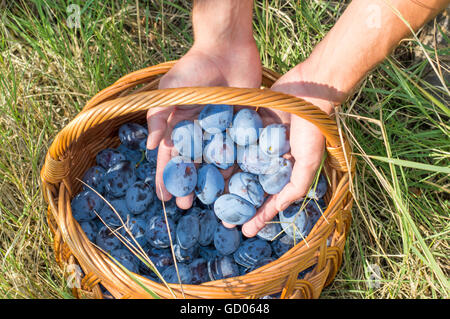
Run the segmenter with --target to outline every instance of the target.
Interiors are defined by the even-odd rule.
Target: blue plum
[[[135,217],[130,217],[125,223],[125,227],[121,229],[123,230],[123,235],[128,241],[127,243],[134,246],[138,245],[142,247],[148,242],[145,236],[145,232],[147,227],[147,223],[143,218]]]
[[[320,198],[317,202],[318,205],[321,209],[322,214],[327,208],[327,204],[325,202],[324,198]]]
[[[156,199],[152,202],[151,202],[147,209],[140,215],[142,218],[148,222],[152,216],[160,215],[164,216],[162,202],[158,199]]]
[[[218,222],[217,218],[213,211],[208,209],[203,211],[204,212],[203,216],[201,216],[199,220],[200,230],[198,241],[199,245],[206,246],[212,243],[214,239],[214,235],[217,228]]]
[[[204,106],[198,117],[199,123],[203,130],[209,133],[218,133],[224,131],[231,126],[231,124],[233,117],[233,105],[217,104],[209,104]]]
[[[147,161],[155,167],[156,167],[157,162],[158,146],[157,148],[153,150],[147,149],[145,151],[145,156]]]
[[[108,253],[123,246],[122,242],[121,242],[119,238],[121,236],[115,233],[121,231],[111,228],[111,229],[106,226],[102,226],[96,236],[96,245],[106,252]]]
[[[264,192],[263,188],[260,184],[256,175],[250,173],[242,172],[236,172],[229,180],[228,187],[229,193],[237,195],[246,200],[255,206],[260,207],[263,203],[265,199],[264,196]]]
[[[159,249],[149,245],[145,251],[148,257],[152,262],[160,273],[168,266],[173,265],[173,258],[171,250],[170,248]],[[144,263],[141,260],[139,267],[141,273],[152,275],[152,279],[157,277],[155,273]]]
[[[95,219],[95,218],[102,208],[104,204],[104,200],[100,197],[92,190],[84,190],[79,193],[72,199],[71,204],[72,214],[75,219],[79,222],[87,221]]]
[[[309,226],[310,222],[309,220],[310,218],[305,209],[303,203],[296,205],[291,205],[283,211],[279,212],[279,216],[280,222],[286,234],[292,238],[297,242],[301,241],[302,239],[306,237],[311,229]]]
[[[132,252],[127,249],[123,248],[119,248],[111,251],[110,254],[113,259],[124,267],[131,272],[136,273],[140,270],[139,269],[137,261],[139,261],[139,260]]]
[[[218,252],[222,255],[229,255],[235,252],[238,248],[242,240],[242,235],[240,231],[236,227],[232,228],[227,228],[221,224],[219,224],[214,235],[214,245]]]
[[[195,190],[196,195],[204,204],[209,205],[211,204],[223,193],[225,185],[224,179],[217,167],[212,164],[205,164],[199,168],[197,176],[197,184]]]
[[[278,158],[272,157],[265,154],[260,149],[256,144],[245,146],[237,146],[237,162],[239,166],[243,171],[258,175],[263,174],[273,174],[277,172],[279,168]]]
[[[218,133],[209,133],[205,131],[203,133],[203,152],[207,144],[209,144],[209,143],[213,138],[216,134],[220,134]]]
[[[127,189],[125,197],[127,206],[130,212],[135,215],[140,214],[146,210],[149,205],[153,200],[154,188],[148,184],[141,181],[138,181],[133,184]]]
[[[98,165],[89,168],[85,173],[82,179],[83,182],[87,184],[98,192],[103,194],[105,184],[104,180],[104,176],[106,172],[106,170],[102,167]],[[84,190],[85,189],[91,189],[85,185],[83,185]]]
[[[150,176],[146,177],[143,181],[145,181],[143,182],[151,186],[156,187],[155,182],[155,176],[153,175],[154,176]]]
[[[261,132],[259,139],[259,146],[262,151],[266,154],[270,156],[274,156],[278,157],[286,153],[290,150],[289,134],[288,130],[286,126],[282,124],[270,124],[264,128]]]
[[[168,283],[172,283],[179,284],[181,280],[182,285],[183,284],[190,284],[192,280],[192,275],[190,267],[187,265],[182,263],[178,263],[177,266],[180,279],[178,277],[177,271],[175,267],[175,265],[171,265],[165,268],[161,275],[163,276],[164,280]]]
[[[210,140],[205,146],[203,152],[203,157],[206,163],[211,163],[215,165],[221,169],[226,169],[234,165],[236,157],[236,147],[229,135],[225,133],[219,133],[213,135]]]
[[[166,248],[170,246],[170,238],[175,241],[175,224],[168,216],[167,218],[170,230],[170,237],[168,232],[167,227],[164,216],[153,216],[149,221],[145,233],[145,237],[150,245],[156,248]]]
[[[324,174],[320,174],[319,179],[317,183],[317,185],[312,184],[311,188],[307,194],[306,197],[311,198],[317,200],[321,199],[326,193],[328,188],[327,182],[326,178]]]
[[[114,149],[119,152],[123,155],[125,156],[125,154],[123,153],[125,153],[131,149],[128,149],[124,144],[120,144]]]
[[[96,156],[96,163],[100,166],[106,169],[108,169],[122,161],[126,160],[126,156],[117,150],[112,148],[108,148],[98,152]]]
[[[257,176],[261,185],[265,192],[272,195],[277,194],[289,183],[292,173],[293,168],[292,163],[288,160],[284,158],[276,158],[279,164],[279,168],[276,173],[270,174],[261,174]]]
[[[171,138],[175,148],[179,153],[182,156],[194,161],[201,159],[202,155],[203,142],[202,141],[202,130],[200,126],[196,121],[191,121],[185,120],[176,124],[172,131]]]
[[[130,162],[134,169],[143,159],[143,155],[142,151],[138,150],[134,150],[126,148],[122,148],[124,149],[120,151],[125,157],[126,160]]]
[[[176,204],[176,201],[172,198],[170,201],[164,202],[164,209],[163,209],[162,205],[161,208],[160,215],[164,217],[165,214],[174,222],[176,223],[183,215],[183,210],[179,208]],[[165,213],[164,215],[164,210],[165,208]]]
[[[172,158],[167,164],[164,169],[163,174],[163,181],[166,188],[173,196],[178,197],[183,197],[189,194],[194,190],[197,183],[197,172],[194,164],[189,160],[180,156]]]
[[[154,185],[154,177],[156,173],[156,165],[154,165],[146,161],[144,161],[136,168],[135,172],[138,179],[144,181],[150,185]],[[151,177],[152,182],[150,183],[146,180]]]
[[[307,200],[306,199],[307,203],[305,208],[308,214],[314,221],[315,222],[322,216],[326,209],[326,207],[324,207],[320,204],[323,204],[319,201],[311,200]]]
[[[141,149],[142,146],[145,145],[148,135],[148,130],[141,125],[137,123],[127,123],[122,125],[119,129],[118,134],[120,140],[123,145],[130,149],[135,150]]]
[[[97,234],[99,230],[99,225],[96,221],[90,220],[92,221],[85,221],[80,223],[80,226],[83,230],[90,241],[95,243]]]
[[[211,280],[219,280],[239,276],[240,274],[239,268],[232,258],[228,256],[219,256],[213,259],[212,259],[207,262],[208,273]]]
[[[108,169],[105,175],[105,187],[106,193],[112,196],[116,197],[120,197],[124,195],[129,187],[136,181],[136,176],[133,167],[129,161],[122,161]]]
[[[209,245],[210,246],[199,246],[199,256],[207,261],[221,255],[217,249],[213,246]]]
[[[314,200],[307,200],[306,206],[305,208],[307,219],[307,223],[305,227],[305,233],[308,234],[323,214],[325,210],[323,207],[321,207],[320,203]]]
[[[233,255],[235,262],[247,268],[252,267],[259,261],[262,259],[270,257],[272,253],[271,247],[268,241],[255,237],[251,237],[253,238],[246,239],[234,253]]]
[[[217,199],[214,204],[214,211],[217,217],[221,220],[230,224],[239,225],[243,224],[250,219],[256,214],[256,209],[254,205],[246,200],[237,195],[233,194],[224,194]]]
[[[106,202],[103,207],[99,213],[100,218],[106,225],[111,226],[122,226],[131,216],[127,206],[124,198],[115,198],[113,199],[109,199],[107,204]],[[111,205],[114,209],[109,206]]]
[[[241,265],[237,264],[238,266],[240,276],[242,276],[248,273],[249,270],[250,269]]]
[[[207,211],[199,207],[196,207],[193,203],[193,205],[190,209],[186,210],[186,215],[192,215],[196,217],[200,220],[203,216],[204,217]]]
[[[244,108],[239,111],[234,115],[231,128],[228,130],[231,137],[236,144],[242,146],[250,145],[256,143],[259,137],[260,131],[263,127],[263,123],[261,118],[255,110]]]
[[[280,257],[285,254],[288,250],[294,247],[294,240],[289,236],[285,234],[279,238],[271,242],[271,246],[275,256]]]
[[[178,262],[189,263],[199,256],[199,245],[197,244],[187,249],[183,249],[177,242],[175,245],[174,243],[174,250],[175,256]]]
[[[192,277],[192,284],[201,284],[201,283],[209,281],[209,277],[208,270],[207,261],[203,258],[195,258],[189,265],[191,271]]]
[[[195,196],[194,199],[193,203],[193,207],[197,207],[201,209],[211,209],[212,205],[207,205],[201,202],[198,197]]]
[[[272,241],[282,230],[282,228],[279,222],[278,216],[275,216],[270,222],[266,223],[266,224],[257,234],[258,237],[265,240],[270,241]]]
[[[192,214],[188,214],[181,217],[178,222],[176,228],[176,236],[177,242],[180,246],[180,247],[184,249],[188,249],[192,247],[197,244],[200,233],[200,229],[199,220],[196,216]]]

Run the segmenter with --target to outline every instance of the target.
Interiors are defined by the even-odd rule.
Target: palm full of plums
[[[242,229],[245,235],[251,237],[266,225],[266,222],[272,220],[278,212],[286,208],[291,202],[299,199],[305,195],[312,182],[323,155],[323,138],[320,132],[315,132],[315,127],[305,130],[306,121],[286,113],[260,108],[257,113],[261,116],[262,128],[279,124],[288,132],[287,136],[294,134],[298,138],[305,134],[306,143],[290,143],[290,150],[282,155],[282,160],[286,163],[288,180],[279,181],[272,176],[280,176],[280,174],[261,174],[255,183],[265,185],[264,190],[260,190],[259,203],[252,203],[257,210],[256,214],[250,209],[248,213],[251,218],[246,220]],[[208,134],[216,137],[207,143],[202,154],[203,146],[208,137],[197,122],[184,119],[175,125],[170,138],[170,144],[169,162],[164,166],[158,167],[162,172],[166,171],[166,181],[164,188],[169,195],[163,199],[169,200],[173,195],[177,197],[177,205],[181,199],[188,203],[188,207],[180,207],[184,209],[189,208],[196,195],[206,204],[213,204],[217,197],[206,198],[204,192],[196,192],[194,179],[176,178],[169,168],[175,165],[180,165],[178,174],[186,175],[186,171],[193,172],[197,169],[196,179],[205,178],[202,176],[222,175],[222,178],[216,177],[207,189],[214,194],[230,192],[232,178],[244,174],[250,174],[242,171],[242,163],[238,163],[232,158],[227,160],[225,155],[220,152],[230,139],[229,134]],[[197,136],[202,142],[192,143],[189,138],[187,143],[183,143],[190,132],[197,132]],[[261,160],[252,162],[256,165],[256,170],[252,170],[252,167],[243,167],[253,176],[261,172],[257,170],[261,165]],[[222,220],[225,226],[232,227],[236,224],[231,220],[224,218]],[[204,106],[196,108],[194,119],[198,119]],[[234,114],[239,114],[245,107],[234,106]],[[180,154],[191,159],[194,163],[184,163]],[[307,144],[312,138],[317,138],[318,143]],[[306,169],[306,172],[293,170],[292,167]],[[233,151],[238,154],[241,149],[246,149],[239,146]],[[220,155],[216,159],[209,154],[213,152]],[[256,200],[257,187],[253,193],[252,199]],[[181,136],[181,144],[177,142],[176,136]],[[215,163],[216,168],[204,164],[209,163]],[[246,211],[241,204],[238,209],[242,212]],[[316,148],[313,154],[304,152]],[[160,158],[162,154],[158,154],[158,164],[161,165]],[[251,203],[251,199],[240,194],[244,198]],[[156,177],[156,186],[158,189],[158,177]],[[277,189],[270,192],[269,187]],[[247,109],[255,113],[252,107]],[[185,186],[188,192],[182,192]],[[296,125],[291,125],[293,118]],[[245,188],[247,193],[252,188]],[[183,146],[187,152],[183,154]],[[220,200],[216,206],[220,207]],[[248,148],[249,153],[253,148]],[[317,133],[316,137],[311,133]],[[241,138],[244,134],[238,134]],[[266,183],[264,177],[268,177]],[[266,191],[267,197],[263,197]],[[166,190],[170,187],[171,191]]]
[[[280,211],[286,208],[290,203],[303,197],[310,186],[323,155],[324,138],[316,127],[305,120],[285,112],[263,108],[259,108],[258,113],[262,121],[262,127],[277,123],[285,126],[289,136],[294,136],[296,143],[291,143],[289,152],[282,155],[293,165],[291,180],[280,192],[267,198],[254,216],[243,227],[243,233],[247,236],[252,237],[262,228]],[[160,88],[196,86],[220,86],[259,87],[261,71],[259,59],[255,59],[256,51],[247,50],[241,60],[230,62],[223,56],[211,54],[207,55],[196,50],[195,46],[161,79]],[[197,120],[204,106],[174,106],[163,108],[155,108],[148,111],[149,137],[147,146],[151,149],[158,147],[158,156],[155,180],[155,189],[159,199],[170,200],[173,194],[167,190],[163,180],[164,169],[171,158],[180,154],[173,144],[173,129],[182,122]],[[238,164],[218,167],[224,178],[226,189],[230,177],[241,169]],[[176,196],[176,204],[183,209],[189,209],[192,205],[195,195],[193,191],[183,196]],[[277,83],[280,82],[279,91],[284,91],[283,78],[274,85],[273,89],[277,90]],[[192,146],[192,153],[198,153],[199,146]],[[246,107],[234,106],[235,113]],[[226,227],[233,227],[232,223],[223,222]],[[247,61],[258,61],[253,65]],[[192,160],[199,162],[195,155]],[[194,132],[203,131],[194,128]],[[297,93],[288,91],[291,95]],[[248,55],[253,55],[249,60]],[[199,168],[198,162],[195,166]]]

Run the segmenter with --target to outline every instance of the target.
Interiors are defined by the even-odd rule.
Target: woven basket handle
[[[162,74],[167,72],[175,63],[170,62],[137,71],[129,74],[120,79],[111,86],[101,91],[89,101],[83,110],[65,127],[59,132],[49,149],[46,159],[54,164],[64,159],[64,155],[70,145],[89,129],[111,119],[131,113],[148,110],[153,107],[165,107],[173,105],[224,104],[240,105],[258,107],[265,107],[288,112],[305,119],[317,126],[326,139],[331,162],[334,167],[341,171],[348,171],[346,161],[344,149],[349,150],[346,142],[342,144],[335,120],[316,106],[304,100],[294,96],[266,89],[223,87],[196,87],[163,89],[138,92],[115,98],[121,92],[140,83],[148,82],[149,75]],[[44,165],[43,171],[54,168],[62,169],[59,165]],[[275,72],[267,73],[275,78],[278,76]]]

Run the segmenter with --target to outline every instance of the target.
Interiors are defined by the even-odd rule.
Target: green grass
[[[47,150],[56,133],[68,123],[94,94],[129,72],[162,62],[180,58],[192,44],[189,1],[78,1],[81,8],[81,28],[69,28],[66,23],[68,18],[67,7],[72,1],[35,1],[0,2],[0,262],[0,297],[5,298],[71,298],[63,274],[54,260],[50,230],[46,224],[46,207],[41,193],[39,173]],[[344,253],[344,261],[333,283],[323,291],[321,298],[449,298],[449,219],[450,215],[449,164],[450,153],[448,96],[445,90],[424,80],[432,62],[438,72],[449,72],[444,57],[449,55],[448,44],[443,48],[418,43],[415,37],[402,42],[392,56],[370,74],[355,93],[343,106],[339,118],[339,125],[349,138],[358,161],[354,178],[353,190],[355,197],[353,220]],[[254,17],[254,32],[260,51],[263,65],[282,73],[304,60],[332,26],[345,8],[344,3],[335,1],[271,1],[257,1]],[[370,288],[371,264],[379,267],[382,280],[379,288]],[[413,59],[417,51],[426,52],[429,58]],[[447,102],[437,99],[438,94],[447,98]]]

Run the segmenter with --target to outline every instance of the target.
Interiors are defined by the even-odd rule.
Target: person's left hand
[[[295,115],[283,111],[261,108],[258,111],[263,118],[264,124],[276,122],[286,124],[290,129],[290,139],[291,145],[290,156],[293,161],[293,169],[290,181],[278,194],[270,196],[258,210],[255,216],[242,226],[242,232],[247,237],[252,237],[270,221],[274,218],[277,213],[284,210],[293,202],[301,199],[305,196],[311,185],[324,155],[325,145],[325,138],[315,125]],[[344,99],[343,95],[327,85],[311,83],[310,77],[301,70],[304,65],[299,64],[275,82],[271,89],[301,98],[317,106],[327,113],[331,113],[334,106]]]

